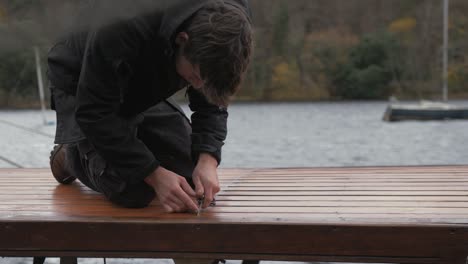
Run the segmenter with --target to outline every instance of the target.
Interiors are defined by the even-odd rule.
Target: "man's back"
[[[180,0],[163,7],[149,7],[142,12],[138,6],[127,13],[113,10],[100,14],[97,8],[83,17],[92,17],[84,21],[52,48],[49,57],[49,76],[54,109],[57,113],[57,128],[56,143],[61,144],[52,151],[51,162],[53,174],[59,182],[66,183],[77,178],[91,189],[102,193],[111,201],[124,207],[145,207],[156,196],[169,212],[193,211],[198,209],[193,199],[204,197],[203,207],[208,206],[219,189],[216,169],[221,159],[221,151],[227,132],[227,104],[231,96],[237,91],[249,61],[251,46],[251,29],[247,6],[241,0]],[[168,100],[171,95],[186,86],[193,114],[190,122],[176,105]],[[193,186],[188,185],[193,177]],[[99,13],[96,19],[92,13]],[[72,167],[66,168],[61,163]]]

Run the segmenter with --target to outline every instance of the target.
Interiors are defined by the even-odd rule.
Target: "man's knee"
[[[148,148],[160,162],[163,167],[187,178],[191,177],[194,167],[191,155],[191,127],[190,123],[181,110],[175,103],[163,102],[149,109],[143,113],[144,121],[138,127],[138,136],[145,144]]]
[[[141,185],[130,188],[125,190],[121,193],[115,193],[106,195],[109,200],[113,203],[119,206],[127,208],[143,208],[148,207],[155,198],[155,194],[154,190],[143,182]]]
[[[153,189],[143,181],[137,184],[129,184],[119,177],[103,158],[99,156],[89,143],[83,141],[71,147],[68,151],[73,158],[73,165],[77,178],[85,185],[94,190],[103,194],[111,202],[119,206],[129,208],[142,208],[146,207],[152,202],[155,197],[155,193]]]

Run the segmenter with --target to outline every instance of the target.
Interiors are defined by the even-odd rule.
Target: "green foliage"
[[[377,33],[365,36],[357,46],[353,48],[350,54],[349,61],[339,66],[334,76],[334,80],[335,88],[334,95],[344,99],[384,99],[390,94],[390,83],[395,76],[393,74],[401,72],[401,68],[395,68],[389,59],[398,51],[398,45],[394,37],[387,33]]]
[[[20,51],[13,51],[0,53],[0,90],[4,96],[2,96],[4,101],[3,104],[8,104],[9,99],[16,96],[25,97],[29,96],[35,92],[35,76],[36,78],[33,54],[32,50],[30,52]]]
[[[273,48],[275,55],[280,56],[285,55],[287,47],[288,41],[289,16],[289,14],[286,4],[282,3],[279,8],[276,14],[274,19],[273,30]]]
[[[297,64],[293,62],[291,63],[282,61],[274,66],[273,71],[271,84],[272,92],[272,97],[280,99],[285,99],[290,96],[294,96],[294,93],[300,90],[300,86],[299,79],[300,79]]]
[[[450,66],[448,73],[448,79],[449,89],[451,93],[466,93],[468,92],[468,88],[466,85],[468,82],[468,63],[463,64],[459,63],[461,64],[455,64]]]
[[[314,95],[313,99],[317,100],[322,99],[329,99],[333,85],[331,81],[340,64],[348,62],[349,52],[350,48],[357,44],[358,40],[357,36],[342,28],[328,29],[321,31],[311,32],[306,36],[301,58],[302,63],[306,76],[303,77],[303,88],[313,90]]]
[[[34,0],[9,0],[7,5],[10,13],[14,14],[15,13],[22,10],[27,9],[37,8],[42,5],[42,1]]]
[[[426,1],[424,0],[413,0],[409,1],[405,0],[406,1],[400,1],[399,4],[400,12],[404,14],[410,13],[414,10],[420,7],[422,2]]]
[[[390,93],[406,99],[429,98],[435,93],[439,97],[442,78],[441,62],[442,24],[442,3],[426,0],[378,0],[372,1],[320,0],[277,0],[273,1],[251,0],[253,14],[255,46],[254,56],[238,98],[248,100],[307,100],[348,99],[385,99]],[[86,0],[0,0],[0,106],[17,105],[18,99],[26,101],[37,95],[32,47],[36,45],[44,48],[42,54],[53,44],[64,22],[77,11]],[[450,8],[449,97],[468,98],[468,37],[468,0],[452,0]],[[375,32],[379,29],[386,29],[389,33],[375,33],[362,38],[365,33]]]
[[[346,99],[382,99],[388,96],[388,92],[389,84],[392,78],[391,72],[380,66],[374,64],[362,69],[352,68],[348,65],[343,67],[336,77],[336,92],[339,97]]]

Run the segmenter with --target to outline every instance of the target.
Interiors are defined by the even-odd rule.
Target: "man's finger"
[[[162,205],[164,209],[167,213],[172,213],[174,211],[171,206],[170,206],[167,204],[162,204]]]
[[[213,200],[213,194],[211,189],[206,189],[205,193],[205,197],[203,205],[203,208],[207,208]]]
[[[193,181],[195,185],[196,196],[198,197],[202,197],[203,196],[205,191],[200,179],[198,178],[200,177],[194,177]]]
[[[184,191],[189,195],[193,197],[197,196],[196,195],[195,191],[192,188],[188,183],[186,179],[184,177],[181,181],[181,186]]]
[[[178,197],[177,197],[180,201],[184,203],[185,207],[189,209],[189,210],[196,211],[198,210],[198,206],[197,205],[187,193],[181,189],[180,190],[179,194],[178,192]]]
[[[177,208],[173,208],[175,209],[179,212],[185,208],[185,204],[176,197],[171,197],[170,202]]]

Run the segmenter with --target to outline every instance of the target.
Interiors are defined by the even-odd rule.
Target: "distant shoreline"
[[[340,103],[389,103],[389,100],[367,99],[345,100],[338,100],[340,99],[332,100],[267,100],[256,100],[234,99],[231,105],[252,104],[300,104],[315,103],[320,104],[329,103],[333,104]],[[26,110],[24,111],[33,110],[40,110],[40,106],[39,102],[35,102],[30,104],[23,104],[19,106],[0,106],[0,111],[19,111]],[[448,101],[448,103],[459,104],[468,104],[468,97],[464,98],[454,98]],[[398,103],[399,102],[404,103],[417,103],[422,100],[431,101],[442,101],[440,100],[418,99],[409,99],[399,99]],[[180,104],[188,104],[188,100],[175,100]],[[49,108],[46,110],[50,110]]]

